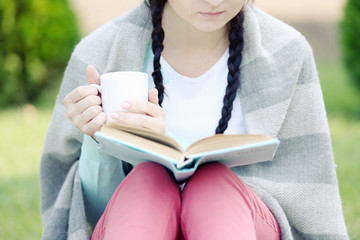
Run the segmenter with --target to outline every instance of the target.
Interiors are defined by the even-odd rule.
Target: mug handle
[[[93,86],[93,87],[97,88],[97,90],[101,93],[102,93],[101,86],[97,84],[89,84],[89,86]]]

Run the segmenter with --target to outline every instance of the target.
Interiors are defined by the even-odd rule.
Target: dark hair
[[[237,90],[240,85],[240,69],[239,69],[242,59],[242,51],[244,43],[243,40],[243,26],[244,18],[243,9],[228,23],[229,31],[229,56],[227,64],[228,66],[228,75],[227,79],[228,83],[223,101],[223,106],[221,114],[221,118],[215,131],[215,134],[224,133],[228,126],[228,123],[231,117],[231,113],[233,108],[233,102],[236,96]],[[164,96],[164,92],[163,77],[161,73],[161,68],[160,59],[161,53],[164,47],[163,42],[165,35],[161,24],[163,11],[165,4],[167,0],[149,0],[145,2],[149,7],[152,19],[153,28],[152,37],[152,50],[154,54],[154,62],[153,60],[154,69],[152,76],[154,80],[154,84],[158,91],[159,104],[162,104]]]

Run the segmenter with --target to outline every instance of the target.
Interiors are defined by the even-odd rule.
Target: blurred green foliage
[[[340,25],[341,35],[341,39],[343,52],[343,56],[348,75],[351,80],[357,87],[360,91],[360,39],[359,41],[360,33],[360,0],[348,0],[344,13],[344,19]]]
[[[61,76],[75,44],[79,41],[80,35],[78,30],[75,16],[68,4],[67,0],[0,0],[0,108],[12,105],[16,105],[28,102],[33,102],[52,85],[59,85],[55,83],[60,82]]]

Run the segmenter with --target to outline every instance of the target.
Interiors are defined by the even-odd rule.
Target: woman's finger
[[[148,98],[149,102],[154,103],[152,104],[158,105],[158,90],[156,88],[152,88],[149,92],[148,94]]]
[[[90,136],[93,136],[96,131],[100,130],[101,126],[105,123],[106,119],[106,115],[104,112],[100,112],[99,114],[92,119],[86,124],[83,127],[82,131],[86,134]]]
[[[99,74],[96,69],[93,65],[88,65],[87,69],[86,70],[86,76],[89,84],[98,84],[99,86],[100,82],[100,78]]]
[[[141,113],[145,113],[147,115],[154,117],[164,117],[164,111],[159,105],[149,102],[140,101],[134,100],[130,100],[132,101],[127,101],[122,103],[121,106],[124,109],[131,112]]]
[[[87,124],[99,114],[102,112],[102,108],[101,107],[97,105],[98,106],[92,106],[88,108],[82,113],[75,116],[73,120],[74,125],[81,130]]]
[[[77,107],[79,113],[83,113],[84,111],[90,107],[95,106],[100,106],[102,102],[100,97],[96,95],[90,95],[82,99],[78,102],[76,103]]]
[[[94,95],[96,96],[98,95],[98,91],[95,87],[87,85],[83,86],[80,86],[76,88],[64,97],[64,105],[67,106],[70,104],[72,104],[76,103],[86,97],[90,95]]]
[[[126,112],[120,111],[122,112],[115,112],[111,115],[113,119],[124,124],[132,125],[134,126],[138,126],[154,130],[155,131],[164,132],[165,126],[164,119],[162,118],[157,118],[147,115],[139,113],[130,112]]]
[[[66,109],[67,117],[72,120],[78,115],[82,114],[87,108],[94,106],[100,106],[101,104],[101,99],[99,96],[95,95],[89,95],[75,103],[67,104],[65,105]]]

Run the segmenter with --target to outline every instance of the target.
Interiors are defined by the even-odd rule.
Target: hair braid
[[[230,42],[229,46],[228,73],[227,79],[228,83],[223,101],[224,104],[221,113],[221,117],[218,125],[215,131],[215,134],[224,133],[228,126],[228,123],[231,117],[231,113],[233,108],[233,103],[236,97],[237,91],[240,85],[240,67],[242,59],[242,52],[244,44],[243,39],[243,29],[244,15],[242,10],[229,22],[229,33],[228,37]],[[152,74],[156,88],[157,88],[160,107],[163,101],[164,95],[163,77],[161,73],[161,66],[160,61],[161,53],[164,47],[163,42],[165,34],[161,24],[162,19],[162,15],[166,0],[148,0],[147,3],[150,8],[153,26],[154,28],[152,34],[152,50],[154,54],[154,70]]]
[[[158,90],[158,94],[159,104],[161,106],[164,96],[164,92],[163,77],[161,73],[161,69],[160,58],[164,47],[163,42],[165,35],[161,22],[162,22],[162,15],[165,3],[165,1],[150,1],[150,5],[152,21],[153,25],[152,40],[152,49],[154,56],[153,64],[154,68],[152,75],[156,89]]]
[[[240,11],[238,15],[237,15],[230,21],[229,26],[229,47],[228,70],[228,75],[227,79],[228,83],[223,101],[224,104],[221,113],[221,117],[217,128],[215,132],[217,134],[224,133],[228,126],[228,123],[231,117],[231,113],[233,108],[233,103],[236,97],[237,91],[240,85],[240,67],[242,59],[242,52],[244,44],[243,37],[243,28],[244,16],[243,11]]]
[[[161,24],[162,14],[166,0],[145,0],[144,2],[150,9],[153,24],[154,28],[152,34],[152,50],[154,54],[154,60],[153,64],[154,66],[154,70],[152,74],[154,80],[155,86],[158,91],[159,106],[161,106],[163,99],[164,92],[163,79],[161,72],[160,58],[163,47],[163,42],[165,34]],[[123,168],[125,175],[128,175],[133,168],[132,164],[122,161]]]

